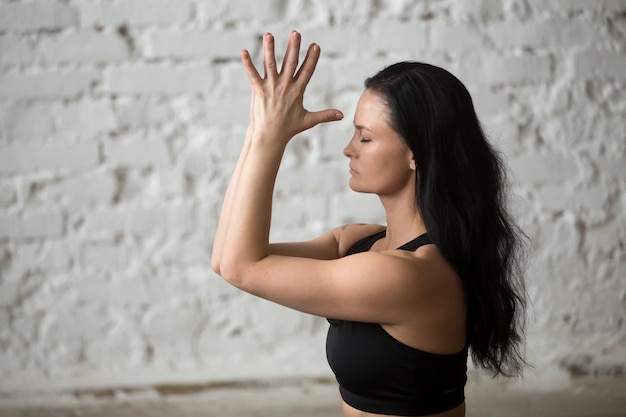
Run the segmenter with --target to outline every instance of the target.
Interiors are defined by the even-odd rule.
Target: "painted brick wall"
[[[301,30],[304,43],[319,42],[323,56],[308,92],[307,105],[313,109],[335,105],[347,113],[346,121],[308,131],[290,145],[277,185],[273,239],[305,239],[348,221],[384,221],[377,199],[348,191],[347,161],[340,152],[351,134],[350,121],[364,78],[383,66],[402,59],[421,60],[443,66],[459,76],[470,89],[487,132],[506,154],[514,177],[518,216],[535,245],[527,280],[534,305],[528,335],[529,377],[545,381],[587,374],[619,374],[626,365],[626,95],[626,0],[481,0],[477,1],[429,0],[335,1],[153,0],[1,0],[0,5],[0,392],[55,388],[330,375],[324,356],[325,320],[293,312],[235,291],[210,272],[211,243],[222,195],[246,129],[248,86],[239,62],[239,49],[250,48],[258,62],[261,33],[272,30],[282,48],[290,28]]]

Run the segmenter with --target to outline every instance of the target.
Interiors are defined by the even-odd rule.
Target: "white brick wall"
[[[528,280],[533,306],[527,353],[535,367],[528,376],[544,381],[571,377],[571,368],[579,362],[593,373],[616,374],[626,365],[626,122],[626,51],[625,0],[432,1],[404,0],[365,1],[131,0],[14,1],[0,0],[0,393],[86,386],[119,385],[329,375],[324,356],[325,321],[278,307],[233,290],[210,272],[211,244],[222,196],[245,131],[249,88],[239,62],[239,50],[247,47],[260,60],[260,36],[268,29],[276,34],[279,56],[289,30],[299,28],[306,43],[318,41],[324,54],[308,91],[307,104],[313,108],[336,106],[348,113],[347,121],[310,130],[289,147],[276,189],[274,239],[304,239],[348,221],[383,221],[383,212],[375,198],[348,192],[345,160],[341,152],[351,132],[350,121],[365,78],[388,63],[403,59],[421,60],[444,66],[459,76],[470,88],[487,133],[506,153],[519,197],[514,200],[520,220],[535,244]]]

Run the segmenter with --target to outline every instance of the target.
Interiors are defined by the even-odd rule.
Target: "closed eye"
[[[372,141],[371,139],[365,138],[361,138],[360,141],[362,143],[368,143]]]

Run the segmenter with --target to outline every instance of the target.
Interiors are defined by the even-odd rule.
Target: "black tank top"
[[[371,413],[407,416],[418,416],[434,414],[449,410],[461,404],[464,400],[464,388],[466,381],[468,348],[454,354],[438,354],[426,352],[406,345],[394,338],[378,324],[329,319],[330,326],[327,338],[326,351],[329,364],[338,381],[341,395],[345,402],[354,408]],[[361,252],[368,251],[377,240],[385,236],[387,232],[383,231],[360,240],[349,249],[346,256]],[[425,233],[397,249],[414,251],[421,246],[433,243]]]

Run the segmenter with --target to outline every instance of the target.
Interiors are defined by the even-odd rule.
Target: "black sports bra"
[[[407,416],[420,416],[434,414],[449,410],[463,403],[467,368],[467,348],[455,354],[438,354],[422,351],[404,344],[393,337],[378,324],[329,319],[330,326],[327,338],[326,351],[329,364],[339,383],[341,396],[346,403],[357,409],[371,413]],[[385,236],[384,231],[360,240],[348,250],[347,256],[369,250],[375,241]],[[397,249],[414,251],[420,246],[433,243],[425,233]]]

